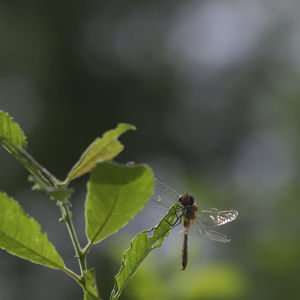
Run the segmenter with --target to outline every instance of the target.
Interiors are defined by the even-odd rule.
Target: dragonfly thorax
[[[184,226],[185,227],[189,225],[195,218],[196,213],[197,211],[197,207],[193,196],[188,194],[184,194],[180,196],[178,200],[181,205],[182,217],[182,222]]]

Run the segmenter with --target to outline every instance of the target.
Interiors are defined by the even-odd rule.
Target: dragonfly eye
[[[191,195],[189,195],[189,203],[190,201],[189,205],[193,205],[195,201],[194,197]]]
[[[190,206],[194,204],[194,197],[191,195],[187,194],[184,194],[180,195],[180,196],[178,200],[182,205],[186,206]]]

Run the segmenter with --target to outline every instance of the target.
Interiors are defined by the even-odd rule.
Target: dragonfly
[[[209,208],[207,209],[201,208],[196,204],[194,196],[188,193],[180,194],[157,177],[155,177],[155,188],[153,197],[148,202],[148,206],[163,207],[166,209],[170,209],[176,203],[176,220],[172,225],[173,229],[177,225],[182,224],[184,237],[183,241],[183,245],[181,253],[181,260],[182,270],[185,270],[188,262],[188,236],[193,235],[215,241],[225,243],[231,241],[230,237],[214,229],[236,219],[238,215],[238,211],[234,210],[219,210],[215,208]],[[136,165],[136,162],[129,162],[128,165]]]

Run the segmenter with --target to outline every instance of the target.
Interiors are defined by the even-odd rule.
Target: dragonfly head
[[[180,195],[179,199],[177,200],[184,206],[191,206],[193,205],[195,201],[193,196],[189,194],[185,193],[187,194],[184,194]]]

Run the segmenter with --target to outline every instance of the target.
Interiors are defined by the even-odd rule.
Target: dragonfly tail
[[[186,233],[184,233],[184,239],[182,251],[181,255],[182,257],[182,270],[186,270],[185,269],[187,265],[188,257],[188,253],[187,249],[188,245],[188,234]]]

